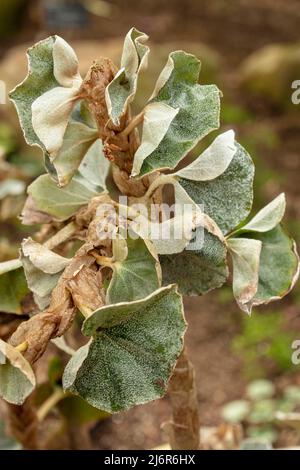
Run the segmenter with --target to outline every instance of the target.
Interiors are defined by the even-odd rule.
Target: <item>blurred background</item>
[[[149,34],[151,49],[149,69],[140,82],[142,88],[133,105],[138,109],[149,95],[157,77],[171,50],[182,49],[198,56],[202,62],[201,83],[216,83],[223,92],[221,120],[223,130],[233,127],[239,141],[246,147],[256,163],[255,196],[254,212],[284,190],[287,197],[286,225],[300,246],[300,104],[292,104],[292,83],[300,78],[300,15],[299,0],[150,0],[105,1],[94,0],[0,0],[0,78],[6,85],[7,92],[25,77],[27,68],[25,51],[33,43],[54,33],[63,36],[77,52],[82,73],[86,72],[94,59],[104,56],[111,57],[118,65],[125,33],[133,26]],[[223,422],[242,423],[245,437],[263,437],[277,446],[300,446],[300,419],[290,422],[285,413],[300,413],[300,365],[293,365],[291,360],[293,340],[300,340],[300,283],[284,301],[255,310],[250,318],[237,309],[229,285],[202,298],[185,299],[186,312],[189,325],[187,344],[196,372],[202,426],[218,426]],[[43,169],[40,152],[25,145],[12,104],[0,104],[0,262],[16,257],[20,240],[29,233],[28,227],[21,226],[17,218],[25,198],[26,187]],[[148,449],[162,444],[165,438],[160,428],[161,423],[168,419],[170,412],[168,398],[111,417],[87,414],[82,421],[89,429],[93,447],[104,449]],[[66,407],[72,415],[81,404],[69,402]],[[273,423],[276,411],[283,411],[282,422]],[[5,325],[0,325],[0,333],[5,336]],[[53,371],[58,364],[52,363],[48,370]]]

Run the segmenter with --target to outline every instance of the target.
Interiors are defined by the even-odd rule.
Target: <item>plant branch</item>
[[[68,396],[68,392],[64,392],[63,389],[58,388],[60,389],[55,390],[54,393],[47,398],[37,411],[37,418],[40,423],[44,420],[51,410],[56,404],[67,396]]]
[[[53,236],[43,244],[45,247],[51,250],[52,249],[64,242],[68,240],[76,231],[77,230],[77,226],[75,222],[73,221],[71,222],[65,226]]]
[[[170,381],[168,392],[172,408],[172,421],[165,424],[164,428],[169,435],[170,445],[173,450],[195,450],[199,448],[199,435],[200,427],[197,394],[194,369],[188,358],[185,348],[179,358],[172,377]]]
[[[124,137],[128,136],[143,120],[144,118],[144,109],[143,111],[131,119],[131,120],[127,126],[119,135],[119,136]]]
[[[160,174],[151,184],[146,192],[144,197],[147,198],[151,198],[151,197],[156,190],[157,189],[161,186],[163,186],[167,184],[173,184],[177,181],[176,180],[173,175],[168,175]]]

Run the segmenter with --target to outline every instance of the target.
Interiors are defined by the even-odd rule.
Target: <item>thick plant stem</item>
[[[200,427],[198,405],[194,368],[188,358],[185,347],[179,358],[172,377],[170,381],[168,392],[172,408],[172,421],[165,424],[165,429],[169,435],[170,445],[173,450],[194,450],[199,448],[199,433]]]

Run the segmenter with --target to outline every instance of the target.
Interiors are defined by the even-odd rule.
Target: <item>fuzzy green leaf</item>
[[[29,292],[24,273],[22,266],[19,260],[12,260],[4,263],[0,263],[0,312],[10,313],[17,314],[22,314],[22,301]]]
[[[57,180],[60,186],[66,186],[75,174],[84,158],[94,142],[98,137],[98,131],[85,125],[84,123],[74,121],[70,121],[65,133],[62,146],[58,154],[52,162],[54,168],[56,173]],[[99,158],[100,160],[101,153],[100,152]]]
[[[283,228],[279,225],[270,231],[265,233],[248,233],[244,235],[249,238],[258,240],[262,242],[262,248],[260,258],[259,280],[258,289],[254,299],[254,305],[260,305],[271,301],[280,299],[290,292],[298,278],[299,272],[299,258],[296,249],[295,241],[283,230]]]
[[[143,123],[143,134],[141,143],[134,156],[133,166],[131,176],[137,176],[140,172],[140,170],[144,161],[158,146],[166,134],[172,122],[178,113],[179,108],[175,109],[168,105],[162,102],[154,102],[147,105],[144,112]]]
[[[206,226],[209,220],[202,211],[194,202],[178,182],[176,177],[172,175],[160,175],[151,186],[153,191],[157,188],[167,184],[172,184],[174,188],[175,204],[174,208],[170,207],[168,212],[166,206],[162,212],[162,221],[149,217],[148,211],[144,211],[138,204],[137,208],[137,217],[132,217],[131,227],[135,233],[139,234],[141,238],[151,240],[158,254],[170,254],[182,252],[193,237],[193,233],[197,226],[202,225]],[[220,231],[215,225],[213,221],[209,221],[210,229]],[[132,203],[131,210],[136,206]],[[172,212],[175,212],[172,218]]]
[[[75,52],[60,36],[53,36],[38,43],[28,50],[28,74],[24,81],[11,92],[10,96],[17,109],[26,140],[30,145],[38,145],[48,154],[51,160],[57,155],[63,143],[63,139],[73,107],[78,95],[82,80],[78,71],[78,62]]]
[[[134,239],[128,237],[126,240],[120,239],[113,240],[113,260],[111,267],[113,270],[113,275],[107,291],[107,303],[131,302],[145,297],[160,287],[161,281],[161,276],[159,262],[154,252],[154,248],[147,242],[140,238]],[[125,243],[126,256],[117,258],[117,251],[119,243]]]
[[[267,232],[275,228],[281,221],[284,215],[286,206],[285,195],[282,193],[278,196],[266,206],[262,209],[245,225],[240,228],[235,234],[239,234],[245,232]]]
[[[155,170],[165,168],[173,169],[178,163],[196,144],[203,137],[213,130],[219,127],[220,99],[220,93],[217,87],[214,85],[203,86],[198,84],[198,80],[200,69],[200,61],[194,56],[181,51],[177,51],[170,54],[168,61],[159,78],[153,94],[151,98],[155,102],[161,102],[175,109],[179,108],[179,112],[172,121],[164,137],[154,151],[145,159],[141,168],[140,175],[144,175]]]
[[[0,339],[0,397],[13,404],[21,405],[34,389],[36,382],[34,373],[29,363],[18,350]]]
[[[47,175],[42,175],[33,182],[28,188],[28,193],[32,198],[38,210],[51,215],[56,219],[62,221],[67,219],[73,215],[82,206],[88,204],[89,200],[99,194],[98,191],[83,178],[79,176],[75,176],[68,185],[63,188],[59,188],[51,178]]]
[[[27,55],[28,59],[28,74],[24,81],[19,85],[10,93],[10,97],[15,104],[26,141],[29,145],[37,145],[45,150],[44,146],[34,131],[32,124],[32,112],[31,108],[34,101],[43,94],[59,85],[53,73],[53,45],[55,41],[55,35],[39,42],[32,47],[28,49]]]
[[[210,181],[192,181],[184,178],[180,178],[179,182],[194,201],[198,204],[203,204],[203,211],[213,219],[225,234],[235,229],[248,215],[252,207],[253,195],[253,189],[254,167],[252,160],[248,153],[237,143],[237,150],[230,164],[225,172],[215,179]]]
[[[251,310],[254,298],[258,288],[259,271],[260,263],[260,256],[262,245],[261,241],[244,238],[230,238],[227,242],[230,253],[232,257],[233,265],[233,293],[240,308],[247,313],[251,313]]]
[[[212,180],[223,174],[231,162],[233,157],[237,150],[234,141],[234,132],[230,130],[219,135],[207,149],[189,165],[176,172],[175,175],[193,181],[207,181]]]
[[[90,183],[99,189],[99,191],[106,189],[106,179],[109,173],[110,163],[108,159],[106,159],[103,153],[103,149],[102,142],[98,138],[92,145],[84,157],[79,167],[79,173]]]
[[[188,249],[189,247],[180,253],[160,256],[163,280],[164,285],[171,283],[178,283],[179,291],[184,295],[202,295],[211,290],[222,286],[228,277],[228,270],[226,262],[226,248],[219,238],[205,230],[204,233],[204,241],[201,236],[199,242],[195,242],[193,250]],[[200,227],[197,232],[204,229]]]
[[[83,328],[84,334],[94,334],[94,337],[89,344],[79,349],[69,362],[64,372],[63,383],[64,388],[80,396],[97,408],[110,412],[118,412],[139,404],[145,403],[159,398],[165,394],[168,381],[182,348],[182,339],[186,326],[183,315],[182,297],[176,292],[176,286],[169,286],[158,290],[145,299],[129,303],[122,303],[103,307],[86,319]],[[96,333],[99,327],[100,331]]]
[[[147,59],[149,52],[149,47],[144,45],[148,38],[148,36],[132,27],[126,36],[121,61],[121,68],[114,78],[109,84],[106,89],[106,102],[109,114],[114,124],[119,125],[121,117],[123,116],[126,111],[128,104],[133,100],[136,93],[138,76],[141,71],[147,66]]]

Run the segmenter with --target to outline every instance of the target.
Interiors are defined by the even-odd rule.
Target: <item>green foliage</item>
[[[162,102],[170,106],[175,109],[179,107],[180,110],[170,125],[170,127],[158,146],[145,160],[140,173],[142,175],[160,168],[169,168],[173,169],[178,163],[194,146],[203,137],[213,130],[219,127],[220,98],[218,88],[212,85],[202,86],[197,83],[200,70],[200,62],[193,56],[180,51],[170,54],[169,59],[156,84],[154,92],[152,97],[155,102]]]
[[[29,292],[23,270],[20,268],[15,270],[9,271],[1,275],[0,292],[0,310],[9,313],[22,314],[22,307],[21,302]]]
[[[124,303],[103,307],[86,319],[82,329],[85,334],[94,335],[91,342],[79,349],[71,359],[64,372],[63,383],[65,389],[81,396],[95,407],[110,412],[115,412],[127,409],[136,404],[140,404],[161,397],[165,392],[169,376],[175,364],[182,342],[182,337],[186,327],[183,316],[183,309],[181,297],[174,286],[163,288],[155,292],[145,299],[129,303]]]
[[[181,179],[180,183],[190,196],[197,203],[204,205],[204,211],[215,220],[218,225],[225,234],[231,231],[248,216],[252,207],[253,191],[254,166],[248,153],[239,145],[232,161],[226,171],[217,178],[211,181],[203,182],[194,182]]]
[[[133,28],[126,35],[119,72],[106,58],[94,63],[85,78],[80,77],[78,60],[72,48],[59,35],[45,39],[28,50],[28,76],[11,93],[27,143],[39,147],[43,154],[46,172],[30,184],[21,220],[25,225],[45,224],[39,236],[47,238],[43,245],[28,238],[22,241],[20,258],[0,265],[1,311],[24,314],[23,304],[29,288],[30,319],[22,322],[7,344],[2,342],[1,347],[7,361],[0,366],[0,393],[7,401],[21,405],[36,385],[31,365],[44,353],[50,340],[71,358],[66,366],[56,358],[49,365],[50,405],[53,398],[56,407],[70,422],[72,409],[81,409],[76,418],[81,422],[115,412],[162,397],[182,349],[186,325],[183,314],[182,295],[201,295],[224,284],[229,276],[227,261],[230,253],[233,263],[233,292],[240,308],[250,314],[252,306],[280,298],[290,291],[298,276],[298,257],[294,243],[280,226],[285,208],[284,196],[280,195],[250,220],[246,220],[252,208],[254,167],[251,157],[236,140],[232,130],[219,134],[190,164],[176,166],[208,134],[219,127],[220,92],[216,85],[199,85],[200,61],[193,55],[179,50],[171,53],[144,108],[133,118],[131,105],[135,97],[141,72],[146,69],[149,50],[146,35]],[[249,359],[260,340],[266,349],[265,354],[288,367],[283,353],[290,355],[290,337],[276,334],[282,326],[279,321],[271,323],[269,315],[264,326],[270,334],[268,348],[261,330],[253,327],[259,316],[244,324],[245,336],[236,340],[235,347]],[[74,323],[76,312],[83,314],[82,333],[91,339],[86,344],[74,333],[80,347],[74,352],[62,336]],[[143,215],[140,205],[147,209],[165,201],[165,185],[172,185],[176,207],[171,215],[161,205],[154,221],[151,214]],[[17,190],[12,178],[2,186],[3,195]],[[240,402],[238,412],[231,408],[235,422],[245,407]],[[230,110],[240,121],[247,118],[235,108]],[[254,424],[261,410],[251,410]],[[116,235],[101,238],[100,233]],[[48,412],[46,400],[42,412]],[[128,196],[125,202],[117,196]]]
[[[247,376],[253,378],[265,377],[264,376],[270,365],[276,368],[277,372],[282,372],[295,370],[295,366],[291,363],[291,343],[299,336],[299,332],[289,332],[285,327],[285,322],[283,312],[279,311],[277,312],[271,312],[262,314],[254,313],[251,318],[243,318],[241,333],[233,340],[233,350],[242,358],[244,365],[244,371]]]

